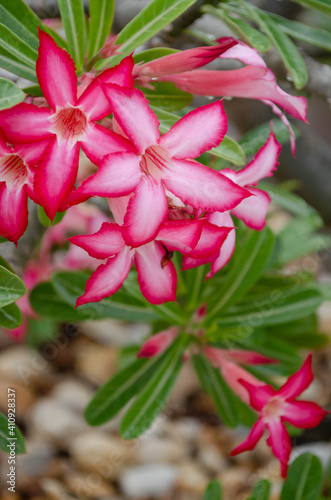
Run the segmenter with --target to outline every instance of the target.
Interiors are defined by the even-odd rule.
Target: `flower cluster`
[[[0,140],[0,205],[3,216],[0,225],[0,234],[15,243],[24,232],[28,222],[27,197],[41,205],[51,219],[59,212],[93,197],[107,197],[115,222],[105,222],[95,234],[72,237],[71,242],[87,251],[91,257],[106,260],[92,275],[87,284],[85,294],[78,299],[77,305],[100,300],[115,293],[121,286],[134,262],[142,293],[153,304],[176,300],[176,271],[171,261],[172,251],[180,251],[183,256],[183,270],[207,263],[211,264],[209,278],[229,261],[235,246],[235,229],[230,213],[240,218],[250,227],[262,230],[270,200],[267,194],[254,187],[261,178],[271,175],[276,167],[280,148],[273,133],[248,166],[238,173],[231,170],[215,171],[196,160],[201,154],[220,144],[227,130],[227,118],[220,100],[191,111],[177,122],[166,134],[160,135],[158,118],[151,109],[142,91],[134,87],[135,80],[140,84],[151,85],[153,80],[171,80],[181,87],[182,78],[197,78],[198,68],[219,57],[239,58],[248,65],[242,70],[254,71],[254,77],[231,72],[220,72],[223,81],[231,79],[228,90],[221,87],[214,91],[206,87],[206,92],[212,95],[229,94],[233,83],[233,94],[261,99],[276,108],[278,104],[298,118],[305,119],[305,103],[303,98],[288,95],[277,86],[274,77],[254,50],[232,39],[221,39],[216,47],[202,47],[170,55],[148,63],[135,65],[131,56],[124,58],[120,64],[97,75],[90,73],[83,76],[78,84],[73,61],[67,52],[57,46],[51,36],[40,30],[39,56],[36,67],[38,80],[45,99],[38,105],[26,102],[0,112],[0,125],[3,136]],[[77,178],[80,149],[98,169],[77,186]],[[215,73],[207,70],[210,83]],[[257,86],[255,70],[260,74]],[[251,93],[253,82],[257,92]],[[203,74],[199,82],[204,85]]]

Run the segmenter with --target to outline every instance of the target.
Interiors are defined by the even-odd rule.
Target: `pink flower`
[[[176,327],[171,327],[171,328],[157,333],[149,338],[141,347],[137,355],[138,358],[145,357],[143,358],[148,358],[156,356],[160,354],[166,350],[179,333],[179,329]]]
[[[259,418],[252,428],[251,432],[244,442],[232,451],[231,455],[233,456],[247,450],[252,450],[261,438],[265,428],[269,431],[269,436],[266,443],[271,447],[273,453],[280,462],[282,477],[286,477],[287,473],[289,459],[292,447],[290,437],[284,423],[285,422],[303,429],[314,427],[318,425],[328,412],[325,411],[315,403],[295,399],[313,382],[313,376],[311,368],[311,355],[309,355],[299,371],[293,374],[281,388],[277,391],[269,385],[265,385],[257,386],[244,380],[239,381],[248,392],[250,397],[250,404],[255,411],[259,414]]]
[[[116,153],[105,156],[96,174],[87,179],[77,190],[81,193],[97,196],[118,197],[134,193],[130,200],[124,220],[122,234],[126,243],[133,247],[142,245],[154,239],[158,233],[160,226],[168,217],[167,193],[172,193],[185,203],[197,208],[210,211],[217,210],[222,211],[230,209],[251,194],[221,174],[191,159],[220,143],[227,129],[226,116],[220,101],[199,108],[189,113],[175,124],[170,131],[160,137],[158,119],[148,106],[148,102],[141,91],[134,89],[124,89],[116,85],[108,84],[103,86],[117,123],[133,145],[136,152]]]
[[[33,180],[35,175],[37,162],[46,149],[47,145],[47,141],[42,141],[33,145],[18,145],[12,149],[8,147],[0,135],[0,210],[1,214],[0,223],[0,236],[1,236],[17,244],[18,239],[22,236],[26,229],[28,221],[28,196],[37,201],[33,186]]]
[[[251,162],[244,168],[237,172],[228,169],[222,170],[222,174],[230,179],[235,183],[249,191],[252,196],[243,200],[235,207],[231,211],[219,212],[212,212],[207,215],[207,219],[211,224],[223,227],[234,228],[234,224],[232,219],[231,214],[240,219],[249,227],[256,230],[262,230],[266,223],[266,215],[270,202],[270,198],[268,194],[261,190],[250,186],[255,186],[259,180],[272,175],[278,164],[278,158],[281,148],[272,131],[269,137],[265,144],[260,149]],[[220,250],[212,256],[202,259],[197,259],[197,254],[200,242],[191,253],[183,259],[183,269],[189,269],[205,263],[211,262],[211,272],[207,275],[208,279],[228,263],[234,251],[236,238],[235,231],[230,231],[228,237]],[[203,231],[200,241],[203,241],[204,233]]]
[[[7,139],[11,144],[31,143],[47,140],[49,144],[44,155],[40,155],[41,161],[35,176],[35,190],[48,216],[52,219],[62,203],[73,189],[77,174],[80,147],[94,164],[106,154],[114,151],[126,151],[131,149],[129,141],[122,137],[95,123],[109,114],[111,110],[109,103],[102,91],[101,82],[111,82],[129,87],[133,85],[132,72],[133,61],[131,57],[124,59],[119,66],[106,70],[93,80],[77,100],[77,80],[74,63],[68,53],[57,46],[53,39],[43,31],[39,31],[40,44],[36,70],[40,87],[51,109],[24,103],[0,112],[0,125],[4,131]]]
[[[219,368],[223,377],[232,389],[245,403],[249,404],[249,395],[245,387],[241,384],[239,380],[244,380],[256,386],[264,385],[264,383],[242,367],[237,363],[252,365],[277,363],[277,361],[268,357],[259,354],[253,351],[243,350],[215,348],[207,345],[204,349],[204,353],[216,368]]]

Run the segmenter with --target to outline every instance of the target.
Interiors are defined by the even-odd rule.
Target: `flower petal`
[[[143,175],[138,185],[136,190],[130,200],[124,220],[123,231],[123,236],[128,246],[136,247],[144,244],[154,239],[158,232],[163,221],[166,220],[168,213],[168,206],[164,188],[161,183],[157,182],[151,176]]]
[[[41,141],[32,143],[20,144],[15,145],[14,150],[24,161],[27,165],[34,166],[39,163],[45,153],[50,141],[48,140]]]
[[[288,379],[283,386],[279,389],[278,394],[282,397],[287,399],[291,399],[295,398],[303,392],[311,384],[313,380],[312,366],[312,355],[310,354],[306,359],[301,368]]]
[[[162,242],[168,251],[179,251],[183,253],[188,253],[195,247],[200,238],[202,227],[202,221],[196,220],[168,220],[163,223],[156,238],[158,240]]]
[[[172,157],[171,162],[167,163],[167,167],[162,174],[162,180],[167,189],[177,196],[185,203],[199,209],[211,211],[225,211],[233,208],[245,198],[251,195],[249,192],[239,186],[223,175],[195,161],[189,160],[177,160]]]
[[[245,364],[250,364],[254,365],[265,364],[278,363],[279,361],[272,358],[267,357],[259,353],[254,351],[234,349],[230,349],[228,350],[222,350],[227,358],[235,362]]]
[[[284,479],[287,476],[288,462],[292,448],[292,445],[290,437],[284,425],[279,419],[274,419],[269,421],[266,425],[268,430],[270,434],[267,440],[267,444],[271,447],[272,451],[276,458],[280,461],[281,469],[281,474]]]
[[[75,66],[73,61],[69,54],[58,46],[50,35],[39,29],[39,38],[40,42],[39,49],[39,56],[36,65],[36,70],[38,81],[44,96],[52,109],[60,108],[76,104],[77,92],[77,79],[75,71]]]
[[[248,188],[247,189],[253,196],[242,201],[238,206],[231,210],[232,215],[240,219],[249,227],[256,230],[261,230],[265,227],[266,221],[266,216],[270,202],[271,201],[269,195],[263,191],[258,189]]]
[[[230,231],[218,254],[212,263],[211,267],[211,271],[207,274],[207,278],[211,278],[214,274],[224,267],[230,260],[235,249],[236,233],[235,231]],[[211,223],[219,226],[234,227],[233,221],[231,216],[229,212],[214,212],[208,215],[208,219]]]
[[[245,388],[248,392],[250,397],[250,404],[256,411],[261,411],[263,407],[267,404],[272,397],[276,395],[276,391],[269,385],[265,384],[259,385],[252,384],[247,381],[243,379],[238,380]]]
[[[100,125],[90,122],[87,132],[84,138],[80,143],[82,149],[92,163],[98,165],[99,163],[105,155],[116,152],[122,152],[132,151],[132,146],[128,140],[120,135],[115,133]]]
[[[245,451],[251,450],[256,446],[258,442],[261,438],[263,434],[264,428],[264,423],[262,419],[261,417],[253,426],[249,435],[243,443],[242,443],[231,452],[230,455],[233,456]]]
[[[0,220],[0,236],[1,236],[17,244],[18,239],[24,234],[28,223],[28,211],[26,187],[25,185],[18,189],[8,189],[4,182],[0,182],[0,211],[1,215]]]
[[[91,196],[112,197],[117,197],[127,195],[131,193],[136,189],[141,177],[141,172],[139,164],[139,157],[133,153],[124,153],[112,153],[103,157],[98,170],[95,174],[86,179],[78,189],[80,193],[90,194]]]
[[[98,232],[91,235],[79,235],[69,238],[69,241],[73,244],[78,246],[86,251],[92,257],[100,259],[105,259],[118,253],[126,246],[122,236],[122,230],[118,224],[104,222]]]
[[[272,176],[278,165],[278,157],[282,148],[271,131],[269,138],[259,150],[251,162],[244,168],[236,173],[236,180],[241,186],[256,185],[258,181],[266,177]]]
[[[138,358],[145,357],[143,358],[148,358],[156,356],[164,352],[176,337],[178,334],[178,328],[172,327],[168,329],[157,333],[148,339],[142,346],[139,351],[137,355]]]
[[[51,125],[49,119],[52,114],[51,110],[45,107],[38,108],[37,106],[31,104],[21,103],[9,109],[0,111],[0,127],[2,127],[5,132],[6,138],[11,144],[22,143],[26,143],[39,141],[53,137],[53,135],[50,131]]]
[[[227,130],[227,119],[221,100],[216,102],[202,106],[192,111],[179,120],[170,130],[160,138],[159,144],[165,148],[171,156],[181,159],[199,157],[203,152],[207,151],[216,146],[218,146],[223,139]]]
[[[222,245],[225,241],[229,233],[233,228],[222,227],[212,224],[206,220],[203,220],[203,227],[201,236],[195,248],[188,255],[193,258],[204,259],[213,256],[219,252]]]
[[[185,255],[183,256],[182,263],[182,271],[191,269],[197,267],[207,264],[211,263],[213,260],[217,258],[217,253],[216,255],[203,259],[192,258]]]
[[[102,89],[102,83],[113,83],[123,87],[133,87],[134,81],[132,75],[132,71],[134,63],[132,56],[129,56],[122,60],[120,64],[104,71],[93,80],[80,97],[77,104],[88,116],[90,120],[100,120],[111,113],[111,106]]]
[[[319,424],[328,413],[315,403],[306,401],[293,401],[284,403],[284,411],[283,419],[290,423],[290,424],[302,429],[305,429],[315,427]]]
[[[117,121],[127,136],[136,147],[137,152],[144,153],[145,149],[152,145],[156,144],[160,136],[158,128],[159,122],[156,116],[148,106],[148,102],[143,93],[137,89],[122,88],[117,85],[111,84],[104,84],[103,87],[105,94],[110,102],[113,113]]]
[[[79,143],[74,145],[65,141],[58,140],[56,137],[50,143],[42,160],[36,171],[34,185],[36,193],[39,198],[46,213],[50,219],[53,219],[61,204],[65,201],[73,187],[77,176],[79,155]]]
[[[138,280],[142,294],[151,304],[161,304],[165,302],[176,300],[176,290],[177,278],[175,269],[173,263],[169,262],[162,268],[162,260],[166,253],[166,251],[159,242],[152,242],[137,249],[135,253],[135,262],[138,274]]]
[[[108,260],[105,264],[100,265],[87,281],[84,295],[78,298],[76,303],[76,307],[90,302],[99,302],[104,298],[112,295],[120,289],[130,270],[132,261],[132,257],[128,249],[125,249],[118,254],[113,258]]]

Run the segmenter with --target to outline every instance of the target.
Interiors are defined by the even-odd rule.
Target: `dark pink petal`
[[[263,434],[264,428],[264,423],[262,418],[261,418],[257,420],[257,421],[253,426],[249,435],[246,439],[246,440],[233,450],[229,455],[234,456],[242,452],[252,450],[256,446],[258,442],[261,438]]]
[[[61,212],[65,211],[69,208],[73,206],[78,205],[88,200],[91,196],[89,195],[80,193],[77,189],[74,188],[70,193],[68,197],[61,203],[59,208],[58,211]]]
[[[292,375],[278,391],[278,395],[286,399],[294,399],[304,391],[311,384],[313,380],[312,366],[312,355],[310,354],[306,359],[302,366],[297,372]]]
[[[315,403],[306,401],[291,401],[284,404],[284,408],[283,419],[293,425],[299,428],[303,429],[315,427],[319,424],[328,413]]]
[[[143,175],[133,195],[130,200],[124,220],[123,231],[123,236],[128,246],[136,247],[144,244],[154,239],[156,236],[163,221],[166,220],[168,213],[168,206],[164,188],[161,183],[157,182],[151,176]]]
[[[182,270],[188,270],[202,265],[211,263],[213,260],[217,258],[217,253],[216,255],[203,259],[192,258],[184,255],[182,261]]]
[[[38,168],[35,175],[35,190],[39,198],[46,213],[50,219],[53,219],[56,213],[59,209],[61,205],[66,199],[73,188],[77,176],[79,155],[79,144],[71,145],[73,144],[63,141],[59,141],[56,137],[50,142],[43,159]]]
[[[262,100],[268,100],[281,107],[295,118],[306,121],[307,102],[305,98],[290,95],[285,92],[277,85],[275,77],[271,70],[264,67],[251,66],[247,66],[239,69],[224,71],[195,70],[185,73],[181,73],[160,78],[161,81],[172,81],[176,86],[185,91],[200,95],[244,97]]]
[[[13,189],[8,189],[5,182],[0,182],[0,211],[1,215],[0,220],[0,236],[1,236],[17,244],[18,239],[22,236],[26,229],[28,221],[28,211],[26,186],[22,186],[21,188]]]
[[[125,249],[118,254],[113,258],[109,259],[105,264],[100,265],[87,281],[84,295],[78,298],[76,303],[76,307],[90,302],[99,302],[104,298],[112,295],[120,289],[130,270],[132,261],[132,257],[128,249]]]
[[[132,142],[136,148],[137,152],[144,153],[145,149],[156,144],[160,136],[158,128],[159,122],[156,116],[148,106],[148,102],[143,93],[137,89],[122,88],[117,85],[111,84],[106,84],[102,86],[109,101],[114,115],[117,121],[127,136]]]
[[[138,359],[142,357],[147,358],[153,357],[160,354],[165,351],[175,338],[178,334],[178,328],[174,327],[169,328],[169,329],[159,332],[148,339],[142,346],[139,351],[137,355]]]
[[[79,188],[79,192],[89,194],[92,196],[111,197],[117,197],[127,195],[133,192],[137,187],[141,178],[141,172],[139,164],[139,157],[133,153],[124,153],[112,153],[104,157],[100,163],[98,171],[83,182]]]
[[[170,155],[180,159],[199,157],[202,153],[209,150],[214,147],[218,146],[225,136],[227,129],[227,119],[221,100],[216,102],[200,107],[192,111],[179,120],[170,130],[160,138],[159,144],[167,150]]]
[[[285,478],[287,474],[288,462],[292,448],[292,445],[290,437],[283,423],[278,419],[272,419],[266,424],[267,430],[268,428],[270,434],[267,440],[267,444],[271,447],[272,451],[276,458],[280,461],[281,469],[281,475]]]
[[[138,76],[143,75],[151,77],[158,77],[192,70],[208,64],[238,42],[232,38],[228,38],[218,45],[212,46],[198,47],[182,51],[152,60],[135,68],[135,72]]]
[[[250,404],[255,410],[260,411],[270,400],[273,397],[277,394],[275,390],[270,386],[266,384],[257,386],[254,384],[252,384],[243,379],[239,381],[245,388],[248,392],[250,397]]]
[[[195,161],[189,160],[177,160],[173,158],[168,164],[162,175],[162,179],[166,188],[181,199],[185,203],[199,209],[211,211],[225,211],[233,208],[245,198],[251,195],[249,192],[239,186],[223,175]]]
[[[249,227],[256,230],[261,230],[265,227],[266,221],[266,216],[270,202],[270,198],[268,194],[261,190],[252,188],[247,188],[252,195],[250,198],[247,198],[241,202],[238,206],[231,210],[232,215],[240,219]]]
[[[165,250],[159,242],[152,242],[137,249],[135,253],[135,262],[138,274],[138,280],[142,294],[151,304],[161,304],[165,302],[176,300],[176,290],[177,278],[175,269],[173,263],[168,261],[162,268],[162,260],[165,255]]]
[[[235,248],[236,235],[235,231],[230,231],[227,237],[220,250],[213,260],[211,267],[211,271],[207,274],[207,278],[211,278],[214,274],[224,267],[230,260]],[[210,223],[223,227],[222,226],[230,227],[234,228],[233,220],[229,212],[214,212],[207,216]]]
[[[233,349],[227,350],[222,350],[227,358],[235,362],[245,364],[249,364],[256,365],[263,364],[278,363],[278,361],[274,359],[264,356],[254,351]]]
[[[258,181],[266,177],[272,176],[278,165],[278,158],[281,148],[273,133],[271,133],[266,143],[261,147],[256,155],[250,163],[244,168],[236,173],[236,181],[242,186],[252,186],[256,185]]]
[[[39,29],[39,38],[40,42],[39,49],[39,56],[36,65],[36,71],[40,87],[47,101],[52,109],[60,108],[76,104],[77,92],[77,79],[75,71],[75,66],[73,61],[69,54],[64,50],[58,47],[50,35]]]
[[[296,145],[296,138],[293,130],[291,125],[289,121],[280,108],[273,103],[269,100],[262,100],[262,102],[263,102],[271,107],[273,112],[274,113],[280,118],[283,123],[287,128],[290,136],[290,140],[291,150],[293,156],[295,155]]]
[[[50,132],[51,124],[49,120],[52,114],[51,110],[45,107],[38,108],[37,106],[30,104],[22,103],[9,109],[0,111],[0,126],[4,129],[7,141],[13,144],[20,143],[26,143],[40,141],[53,137],[53,134]]]
[[[102,83],[113,83],[125,87],[133,87],[134,81],[132,75],[133,64],[134,64],[132,56],[129,56],[123,59],[119,65],[104,71],[93,80],[78,100],[77,105],[86,113],[90,120],[100,120],[111,113],[111,106],[102,89]]]
[[[10,149],[6,144],[5,140],[2,137],[2,132],[0,129],[0,156],[7,155],[12,153],[11,147]],[[11,109],[13,109],[12,107]],[[1,117],[1,113],[0,115]]]
[[[110,153],[132,151],[132,146],[128,140],[120,135],[115,133],[100,125],[90,122],[88,129],[83,141],[80,142],[82,149],[92,163],[98,165],[104,156]]]
[[[105,259],[118,253],[126,246],[122,236],[122,231],[120,226],[116,224],[105,222],[107,223],[103,223],[99,231],[91,235],[79,235],[69,238],[70,242],[84,249],[92,257],[100,259]]]
[[[163,223],[156,238],[158,240],[170,251],[179,251],[183,253],[188,253],[195,247],[198,242],[201,235],[202,225],[202,221],[196,220],[168,220]]]
[[[203,223],[203,227],[202,231],[201,236],[195,248],[188,255],[193,258],[204,259],[212,257],[219,252],[222,245],[225,241],[228,235],[232,228],[222,227],[212,224],[206,220]]]

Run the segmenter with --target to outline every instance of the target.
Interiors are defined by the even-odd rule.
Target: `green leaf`
[[[264,145],[268,138],[270,133],[270,121],[258,126],[251,130],[242,137],[239,142],[244,152],[247,156],[251,156],[256,154],[260,148]],[[282,145],[289,143],[290,139],[288,128],[278,119],[273,119],[273,131],[279,143]],[[300,134],[298,127],[292,127],[297,138]]]
[[[0,236],[0,244],[9,241],[4,238]]]
[[[0,110],[10,108],[17,104],[18,104],[24,100],[25,96],[24,92],[16,86],[14,82],[11,81],[4,78],[0,77]]]
[[[132,398],[136,396],[139,390],[143,388],[150,379],[156,369],[159,362],[159,358],[150,358],[148,359],[137,359],[132,363],[117,373],[104,385],[98,390],[86,409],[85,414],[85,418],[89,424],[95,426],[103,424],[114,417]]]
[[[8,305],[1,308],[0,309],[0,326],[6,329],[12,329],[16,328],[21,325],[22,321],[22,314],[20,310],[16,304],[14,303]]]
[[[284,32],[280,30],[276,23],[272,20],[268,14],[252,6],[245,4],[264,33],[269,37],[279,54],[292,79],[294,84],[297,89],[301,89],[306,85],[308,78],[305,62],[304,61],[298,50],[291,40]]]
[[[32,86],[24,87],[23,90],[24,92],[29,95],[39,97],[43,97],[43,94],[39,85],[30,85]]]
[[[208,485],[205,491],[203,498],[203,500],[222,500],[222,492],[220,484],[217,480],[212,480]]]
[[[318,212],[312,207],[305,202],[302,198],[295,194],[284,190],[281,186],[277,186],[267,182],[259,182],[258,187],[262,189],[268,193],[275,204],[284,209],[295,215],[302,217],[310,217],[315,214],[318,215]]]
[[[254,499],[255,500],[269,500],[271,492],[271,482],[268,480],[264,479],[259,481],[254,485],[252,492]]]
[[[225,136],[222,141],[220,145],[210,150],[208,154],[214,155],[228,161],[237,166],[241,166],[245,165],[246,159],[245,153],[239,144],[228,136]]]
[[[57,323],[55,321],[48,319],[37,319],[29,318],[28,323],[28,332],[26,341],[28,346],[35,349],[38,349],[46,343],[54,341],[59,332]]]
[[[68,44],[69,52],[75,62],[77,71],[80,72],[83,66],[86,47],[86,27],[83,4],[82,0],[58,0],[61,17],[64,27]]]
[[[166,400],[179,374],[183,362],[182,357],[190,339],[189,335],[184,334],[179,336],[159,359],[159,362],[154,372],[124,417],[120,428],[121,436],[126,439],[134,439],[143,433],[150,427],[157,416],[162,410]]]
[[[4,25],[0,23],[0,46],[1,46],[24,64],[34,69],[35,70],[36,61],[38,56],[37,52],[24,42],[22,41]]]
[[[102,47],[107,37],[110,33],[114,14],[114,0],[90,0],[89,4],[90,12],[89,38],[89,42],[87,59],[90,60]]]
[[[295,459],[294,462],[290,465],[287,478],[282,489],[280,500],[318,500],[323,484],[323,472],[321,463],[317,457],[309,453],[304,453]]]
[[[9,52],[5,50],[0,46],[0,67],[1,67],[17,75],[33,82],[37,82],[36,72],[32,68],[25,65],[20,60],[16,58]]]
[[[39,221],[43,226],[47,228],[51,226],[53,226],[57,224],[62,220],[66,213],[65,211],[61,212],[57,212],[52,222],[46,214],[42,206],[38,206],[38,217]]]
[[[121,54],[113,57],[102,60],[97,66],[100,70],[110,64],[113,66],[119,63],[122,59],[151,38],[185,11],[189,7],[194,4],[196,0],[154,0],[149,4],[133,19],[122,29],[117,38],[116,43],[121,45]]]
[[[59,297],[70,307],[72,311],[81,315],[85,318],[95,319],[109,317],[137,322],[140,321],[153,321],[159,318],[159,316],[147,301],[139,301],[131,297],[122,290],[113,295],[111,299],[105,299],[98,303],[94,303],[83,305],[76,309],[73,309],[76,303],[77,298],[84,293],[86,282],[89,275],[85,273],[71,272],[58,272],[53,275],[52,280],[53,286]]]
[[[281,16],[275,14],[269,13],[269,15],[274,22],[286,33],[290,36],[294,38],[299,40],[324,49],[330,51],[331,51],[331,33],[325,29],[317,28],[308,25],[297,21],[289,20]]]
[[[331,5],[330,0],[292,0],[306,7],[310,7],[320,11],[321,12],[328,15],[331,15]]]
[[[263,52],[269,50],[271,46],[270,42],[267,36],[261,33],[246,22],[241,19],[233,17],[228,14],[221,9],[222,5],[220,5],[220,8],[216,8],[210,5],[206,5],[202,7],[202,11],[213,16],[222,20],[227,27],[238,37],[246,43],[257,49],[259,52]]]
[[[146,63],[165,56],[176,53],[180,52],[179,50],[173,49],[166,47],[159,47],[155,48],[149,49],[146,50],[133,55],[133,57],[135,64],[139,63]]]
[[[24,440],[23,436],[20,431],[15,424],[15,430],[13,431],[14,435],[9,434],[9,430],[11,433],[11,427],[7,427],[12,425],[4,414],[0,413],[0,449],[8,454],[10,451],[9,444],[15,443],[15,454],[20,454],[25,453],[25,447]],[[12,396],[9,393],[8,398]]]
[[[24,295],[27,291],[26,287],[22,280],[15,274],[11,272],[4,267],[0,266],[0,307],[2,307],[12,303]]]
[[[240,326],[246,327],[251,329],[254,328],[285,323],[307,316],[315,311],[323,302],[322,296],[314,289],[293,287],[293,289],[266,294],[264,298],[260,300],[256,300],[253,304],[249,303],[244,305],[232,307],[227,313],[218,318],[217,323],[219,327]]]
[[[246,294],[265,269],[273,250],[274,244],[274,235],[268,227],[261,231],[252,231],[247,240],[242,246],[238,247],[233,257],[233,264],[223,283],[216,293],[220,298],[207,315],[208,321],[222,310],[235,303]]]
[[[150,104],[158,107],[165,108],[168,110],[179,110],[189,105],[193,98],[192,94],[183,91],[177,88],[173,83],[169,82],[153,82],[154,90],[150,89],[142,88],[141,89],[146,97]]]

